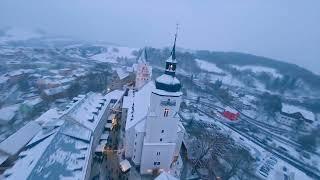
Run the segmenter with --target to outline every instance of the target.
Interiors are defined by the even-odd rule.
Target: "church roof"
[[[180,91],[181,87],[181,84],[179,80],[174,76],[168,75],[169,74],[164,74],[160,76],[156,79],[156,88],[162,90],[170,92],[176,92]]]
[[[165,61],[168,62],[174,62],[175,64],[176,60],[176,52],[175,54],[176,44],[177,34],[175,34],[174,44],[172,49],[170,57]]]
[[[175,51],[177,34],[176,33],[174,43],[170,57],[166,60],[166,69],[165,73],[156,79],[155,84],[157,89],[162,90],[169,92],[179,92],[181,88],[181,84],[179,80],[175,77],[176,65],[176,55]]]
[[[144,48],[141,53],[141,54],[138,59],[138,62],[141,63],[146,63],[148,58],[146,48]]]
[[[150,101],[151,93],[154,88],[154,83],[151,81],[145,85],[138,91],[133,93],[133,91],[129,91],[128,96],[125,96],[123,102],[123,106],[124,108],[128,108],[126,124],[126,130],[129,129],[134,126],[139,122],[146,117],[150,103]]]

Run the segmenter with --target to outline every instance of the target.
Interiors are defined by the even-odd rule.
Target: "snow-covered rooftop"
[[[48,121],[55,120],[61,117],[62,115],[63,114],[56,109],[57,108],[54,108],[50,109],[44,113],[34,121],[38,122],[36,123],[42,124]]]
[[[225,111],[227,111],[231,113],[236,114],[238,113],[238,111],[228,106],[226,106],[225,109]]]
[[[113,99],[118,100],[123,96],[124,92],[120,90],[116,90],[109,93],[104,96],[102,95],[103,94],[90,92],[81,100],[72,107],[67,114],[69,118],[70,117],[84,126],[93,131],[95,131],[96,128],[103,114],[106,110],[109,107],[110,102]]]
[[[0,84],[4,84],[7,83],[7,82],[9,78],[4,76],[0,76]]]
[[[10,122],[14,117],[20,106],[20,104],[14,104],[16,105],[12,105],[10,106],[4,107],[1,109],[0,110],[0,115],[1,113],[0,120],[0,124],[5,124]]]
[[[35,122],[33,121],[31,121],[17,131],[6,139],[0,143],[0,151],[4,152],[10,155],[14,155],[20,151],[41,129],[41,126]]]
[[[24,102],[24,104],[30,106],[31,107],[35,106],[39,104],[43,101],[40,97],[36,97],[36,98],[29,99]]]
[[[162,172],[160,175],[155,178],[155,180],[179,180],[170,174],[166,172]]]
[[[152,92],[159,95],[172,96],[181,96],[183,93],[181,91],[175,92],[170,92],[159,89],[154,88]]]
[[[146,117],[150,103],[150,99],[151,93],[152,91],[155,87],[153,82],[149,82],[139,90],[140,91],[135,92],[132,90],[129,91],[128,96],[125,96],[124,99],[123,104],[123,108],[128,108],[126,124],[126,130],[131,128],[145,117]]]
[[[138,132],[145,132],[145,120],[144,120],[142,121],[141,121],[138,123],[137,124],[135,127],[135,131]]]
[[[31,69],[17,69],[19,70],[12,71],[7,74],[10,76],[17,76],[28,73],[32,73],[35,71]]]
[[[304,118],[314,121],[315,120],[315,116],[314,113],[311,112],[301,107],[288,104],[284,103],[282,103],[282,111],[290,114],[294,113],[299,112],[304,116]]]
[[[10,156],[7,154],[0,151],[0,165],[6,161]]]
[[[116,72],[120,80],[121,80],[127,77],[128,75],[129,77],[129,73],[124,69],[120,68],[116,68]]]
[[[87,129],[72,121],[64,121],[64,124],[51,130],[43,129],[33,138],[38,140],[31,143],[29,143],[26,150],[20,153],[19,158],[16,162],[13,167],[4,172],[6,179],[57,179],[61,178],[80,179],[85,179],[86,171],[89,165],[88,163],[91,151],[92,141],[90,130]]]
[[[126,160],[121,161],[120,163],[120,167],[122,171],[123,172],[124,172],[128,171],[131,167],[131,165],[129,161],[125,159]]]
[[[57,87],[44,90],[45,94],[49,96],[54,95],[61,93],[62,93],[68,89],[70,87],[67,85],[63,86],[61,86]]]
[[[156,79],[156,81],[164,84],[168,84],[173,85],[180,84],[180,82],[176,77],[166,74],[164,74],[160,76]]]

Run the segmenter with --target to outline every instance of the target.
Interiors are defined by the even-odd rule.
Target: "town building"
[[[63,178],[76,179],[89,179],[90,173],[90,165],[92,157],[91,153],[92,145],[92,138],[91,131],[87,129],[75,122],[62,120],[47,121],[42,127],[42,130],[26,145],[25,150],[19,154],[19,159],[14,164],[14,166],[6,170],[3,175],[5,180],[28,179],[59,179]]]
[[[145,47],[141,54],[138,60],[138,62],[135,67],[136,71],[135,86],[135,87],[137,90],[144,86],[145,84],[151,80],[152,71],[152,67],[148,64],[147,59],[147,52]]]
[[[113,111],[121,106],[123,96],[126,91],[116,90],[105,95],[91,92],[84,95],[79,95],[73,99],[64,111],[59,111],[56,109],[51,109],[42,115],[28,126],[18,131],[6,144],[0,144],[0,161],[8,161],[8,155],[17,154],[18,159],[10,164],[10,165],[0,178],[8,179],[91,179],[99,173],[96,169],[92,171],[96,166],[96,162],[94,161],[96,149],[105,143],[106,138],[105,125],[107,122],[107,118]],[[12,138],[17,139],[19,143],[15,144]],[[7,146],[11,149],[6,150]],[[35,131],[32,131],[29,126]]]
[[[290,127],[296,127],[300,126],[300,130],[305,131],[312,129],[315,125],[315,116],[313,113],[302,108],[299,108],[295,106],[286,104],[281,105],[283,106],[281,111],[276,113],[276,117],[277,121],[283,125]]]
[[[7,138],[0,143],[0,165],[1,169],[5,169],[5,167],[10,166],[11,162],[15,160],[16,156],[25,146],[41,129],[40,125],[37,123],[33,121],[31,121]]]
[[[0,115],[0,125],[5,125],[11,123],[14,119],[18,110],[19,110],[20,106],[20,104],[15,104],[13,105],[12,105],[4,107],[3,106],[0,110],[1,117]]]
[[[124,85],[128,85],[133,84],[135,77],[135,75],[132,69],[133,68],[119,67],[117,68],[115,68],[112,75],[110,85],[108,85],[107,89],[112,90],[119,89],[123,88]]]
[[[143,80],[146,84],[142,86],[138,90],[130,89],[128,95],[124,97],[123,103],[122,118],[126,122],[125,133],[125,157],[133,162],[135,166],[140,167],[140,174],[152,174],[170,170],[170,166],[178,159],[183,137],[185,130],[181,123],[178,113],[180,106],[182,93],[180,81],[175,77],[177,60],[176,61],[175,47],[176,37],[174,43],[171,55],[166,61],[165,73],[156,79],[155,82]],[[141,67],[139,71],[143,70]]]
[[[228,106],[224,109],[224,110],[222,114],[224,117],[232,121],[234,121],[238,119],[240,115],[240,113],[234,109]]]

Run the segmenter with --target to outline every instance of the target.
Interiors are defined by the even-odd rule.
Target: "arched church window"
[[[169,109],[165,108],[164,113],[164,117],[168,117]]]

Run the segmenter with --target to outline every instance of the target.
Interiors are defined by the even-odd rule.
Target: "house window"
[[[161,133],[164,133],[164,130],[161,130]]]
[[[134,154],[133,159],[135,159],[135,155]]]
[[[161,155],[160,154],[160,152],[157,152],[157,156]]]
[[[162,138],[160,138],[160,142],[162,142]]]
[[[164,113],[164,117],[168,117],[169,109],[165,108]]]
[[[135,141],[135,146],[137,144]]]
[[[160,165],[160,162],[154,162],[154,166],[159,165]]]

